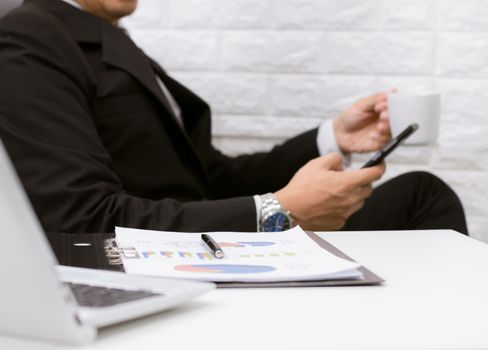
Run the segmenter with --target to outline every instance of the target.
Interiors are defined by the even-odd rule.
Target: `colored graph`
[[[215,257],[208,253],[197,253],[198,258],[200,258],[202,260],[213,260],[214,258]]]
[[[178,252],[179,256],[182,258],[191,258],[193,256],[192,253],[188,252]]]
[[[143,258],[147,258],[155,256],[157,254],[153,251],[149,251],[148,252],[144,252],[141,254],[145,257]]]
[[[190,252],[178,252],[164,251],[160,251],[158,255],[164,259],[171,259],[175,258],[186,259],[191,259],[196,257],[201,260],[213,260],[214,256],[209,253],[205,252],[204,253],[198,252],[194,253]],[[157,257],[157,255],[155,251],[143,251],[142,256],[147,259]]]
[[[179,251],[175,252],[169,251],[161,251],[157,252],[153,251],[144,251],[140,254],[146,259],[152,258],[156,258],[158,255],[165,260],[168,259],[172,259],[176,258],[181,259],[193,259],[198,258],[199,260],[203,260],[207,261],[214,260],[214,256],[207,252],[189,252]],[[271,258],[288,257],[292,257],[296,256],[296,252],[279,252],[253,253],[247,253],[247,250],[245,254],[239,254],[235,256],[237,257],[246,259],[253,258]]]
[[[172,258],[174,254],[173,252],[165,251],[161,251],[160,254],[161,256],[169,258]]]
[[[277,270],[271,266],[257,265],[235,265],[231,264],[225,265],[226,264],[220,265],[203,264],[201,265],[179,265],[174,267],[176,270],[181,271],[195,273],[209,273],[224,274],[228,273],[237,274],[244,274],[263,273]]]
[[[233,247],[237,248],[254,247],[264,247],[271,246],[277,244],[274,242],[219,242],[220,247]]]

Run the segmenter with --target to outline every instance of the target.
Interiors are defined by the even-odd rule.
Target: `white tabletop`
[[[369,287],[340,287],[218,290],[211,292],[180,308],[101,331],[97,342],[85,348],[93,349],[206,349],[382,349],[488,349],[488,245],[472,240],[452,231],[405,231],[401,232],[385,232],[323,233],[321,236],[387,280],[383,286]],[[0,337],[0,349],[59,349],[61,346]]]

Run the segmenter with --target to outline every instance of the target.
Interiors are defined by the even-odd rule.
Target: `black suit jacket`
[[[276,190],[284,186],[299,167],[318,154],[316,143],[316,129],[301,135],[268,152],[231,158],[222,154],[211,145],[210,107],[200,98],[170,77],[138,48],[123,31],[100,19],[57,0],[29,0],[0,21],[0,136],[5,144],[44,228],[49,231],[66,232],[111,232],[115,225],[153,229],[192,231],[219,230],[237,230],[252,231],[256,230],[256,214],[252,195]],[[157,84],[155,73],[159,76],[182,108],[184,131],[176,123],[168,103]]]

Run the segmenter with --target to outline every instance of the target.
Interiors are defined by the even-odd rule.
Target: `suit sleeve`
[[[67,43],[67,39],[42,20],[32,15],[20,14],[1,19],[0,27],[0,134],[45,230],[60,232],[112,232],[115,225],[153,229],[184,231],[233,230],[254,231],[256,226],[255,209],[252,198],[248,196],[227,199],[182,203],[171,199],[153,200],[132,196],[125,192],[114,170],[110,157],[99,138],[91,116],[90,103],[94,89],[81,55]]]
[[[304,165],[310,160],[319,156],[316,140],[318,131],[314,129],[297,136],[275,147],[269,152],[258,153],[250,155],[243,155],[236,157],[229,157],[214,149],[210,151],[209,172],[213,193],[216,198],[257,194],[262,194],[276,191],[286,185],[298,169]]]

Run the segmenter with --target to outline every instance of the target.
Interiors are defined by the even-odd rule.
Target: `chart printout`
[[[285,232],[262,233],[209,232],[213,239],[221,246],[224,253],[224,259],[217,259],[203,242],[200,233],[187,233],[144,230],[116,227],[116,242],[121,251],[128,254],[122,254],[124,269],[128,273],[219,282],[267,282],[362,278],[361,274],[357,269],[360,265],[335,256],[319,246],[299,226]]]

